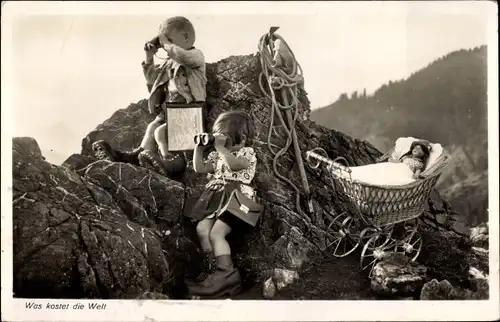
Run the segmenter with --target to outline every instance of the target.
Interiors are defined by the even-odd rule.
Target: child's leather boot
[[[130,151],[115,151],[117,152],[117,156],[119,159],[119,161],[124,162],[131,163],[139,165],[139,161],[138,157],[141,152],[145,150],[141,146]]]
[[[138,157],[139,162],[142,167],[150,169],[164,176],[169,177],[177,175],[185,171],[187,164],[185,159],[181,155],[177,154],[173,154],[169,157],[165,158],[152,151],[146,150],[140,153]]]
[[[199,284],[191,286],[188,286],[189,295],[193,297],[199,297],[202,299],[211,299],[220,298],[228,295],[231,296],[241,292],[241,278],[238,270],[234,266],[230,255],[222,255],[217,257],[216,258],[216,268],[215,272],[207,277],[204,281]]]
[[[106,160],[114,162],[117,161],[116,158],[116,151],[114,151],[110,145],[106,141],[102,140],[97,140],[99,141],[95,141],[92,145],[92,149],[94,153],[95,158],[99,160]]]
[[[185,282],[188,287],[192,287],[196,285],[197,283],[201,283],[203,281],[209,276],[215,272],[215,257],[213,253],[213,251],[206,251],[208,252],[204,252],[203,265],[202,270],[196,279],[197,280],[186,280]]]

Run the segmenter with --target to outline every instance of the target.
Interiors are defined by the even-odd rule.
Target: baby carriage
[[[415,262],[422,248],[422,240],[418,232],[418,217],[424,212],[426,204],[449,158],[440,144],[428,144],[432,152],[421,175],[422,179],[412,180],[404,184],[388,185],[364,181],[353,177],[353,169],[362,167],[350,167],[342,156],[333,160],[314,151],[322,149],[315,149],[307,152],[307,161],[312,168],[318,168],[321,162],[325,163],[332,178],[334,189],[347,200],[347,210],[333,218],[327,229],[326,247],[333,249],[333,255],[337,257],[344,257],[355,251],[358,247],[362,247],[360,259],[361,268],[368,271],[370,278],[375,264],[391,252],[401,252]],[[395,146],[379,159],[391,157],[397,160],[399,154],[417,138],[398,138]],[[311,159],[316,159],[316,165],[311,165]]]

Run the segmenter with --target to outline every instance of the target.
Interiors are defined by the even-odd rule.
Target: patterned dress
[[[207,159],[213,166],[214,172],[207,175],[210,181],[194,207],[192,213],[191,217],[198,220],[205,218],[213,218],[221,214],[216,212],[223,207],[233,189],[238,189],[247,197],[255,201],[256,199],[256,192],[251,183],[255,175],[257,160],[255,152],[252,147],[244,147],[236,151],[233,151],[232,154],[237,157],[241,157],[247,159],[249,164],[248,168],[237,171],[232,171],[224,162],[222,158],[217,151],[213,151],[208,155]],[[214,190],[207,187],[214,181],[223,182],[222,187],[218,190]]]
[[[409,167],[414,174],[417,170],[419,170],[423,171],[424,169],[424,162],[421,160],[420,160],[408,155],[404,155],[400,160],[401,162]]]

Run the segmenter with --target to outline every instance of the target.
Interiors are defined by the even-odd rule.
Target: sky
[[[335,102],[341,93],[366,89],[369,94],[388,81],[404,78],[438,58],[452,51],[486,44],[488,38],[485,16],[473,11],[449,12],[418,9],[394,9],[385,5],[369,10],[353,10],[336,7],[334,2],[328,10],[311,9],[303,11],[289,9],[271,10],[260,8],[248,11],[234,3],[232,14],[223,14],[212,5],[204,10],[170,10],[167,4],[146,14],[128,10],[127,15],[94,10],[94,14],[61,13],[57,11],[33,15],[24,14],[12,19],[11,76],[9,82],[12,100],[11,113],[13,136],[35,136],[48,161],[59,164],[71,154],[79,152],[82,138],[111,115],[114,111],[146,97],[147,91],[140,64],[144,57],[143,44],[155,36],[161,21],[172,14],[183,14],[193,22],[197,35],[195,46],[203,51],[207,62],[215,62],[231,55],[244,55],[256,52],[259,39],[272,26],[280,26],[278,32],[290,46],[302,68],[305,79],[305,87],[313,109]]]

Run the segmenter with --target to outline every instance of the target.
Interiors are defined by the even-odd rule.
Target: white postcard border
[[[2,107],[1,111],[2,149],[2,277],[2,320],[15,321],[80,321],[84,320],[101,321],[128,321],[151,320],[174,321],[225,320],[229,321],[328,320],[491,320],[499,317],[499,306],[498,215],[498,69],[497,8],[494,2],[487,1],[385,2],[210,2],[168,2],[167,11],[163,2],[45,2],[27,2],[2,2]],[[228,301],[218,301],[99,300],[95,301],[77,300],[33,300],[12,298],[12,154],[12,120],[10,110],[12,99],[11,77],[13,72],[9,63],[13,58],[10,50],[12,22],[16,15],[35,14],[90,14],[97,15],[132,14],[136,15],[165,13],[166,15],[191,13],[203,15],[218,14],[306,14],[342,12],[346,14],[353,13],[371,12],[381,10],[397,13],[417,12],[459,14],[482,14],[489,19],[488,67],[489,185],[490,254],[490,301],[450,301],[436,302],[414,301]],[[24,309],[29,301],[41,303],[68,303],[72,306],[77,303],[106,303],[106,310],[96,311],[85,310],[80,312],[73,310],[56,311],[44,310],[37,311]]]

